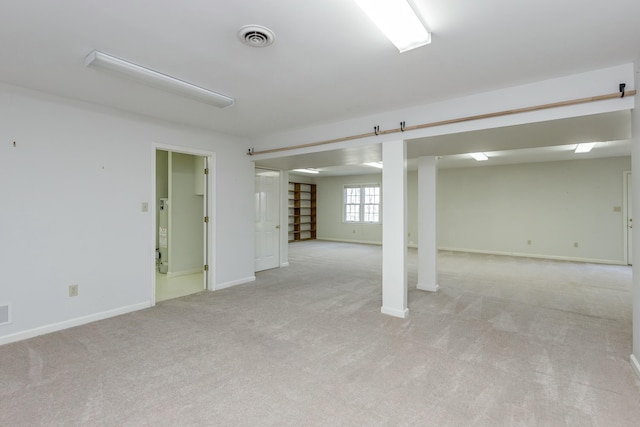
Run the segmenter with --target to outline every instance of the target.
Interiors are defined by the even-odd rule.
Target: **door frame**
[[[156,271],[155,267],[156,237],[156,228],[157,226],[155,213],[157,208],[156,203],[156,152],[159,150],[171,152],[205,157],[208,170],[206,177],[206,210],[209,214],[209,220],[207,230],[204,237],[206,246],[205,257],[208,259],[204,260],[209,267],[204,276],[206,290],[216,290],[216,284],[214,271],[217,271],[215,262],[216,258],[215,250],[217,217],[214,210],[216,203],[215,198],[216,192],[216,153],[211,151],[196,148],[160,143],[152,143],[151,149],[152,175],[151,195],[149,204],[149,213],[151,213],[150,256],[151,273],[150,288],[150,300],[151,306],[156,306]]]
[[[624,259],[627,265],[632,265],[632,254],[633,248],[631,247],[632,243],[632,239],[629,238],[632,231],[629,227],[630,219],[632,222],[632,218],[629,217],[629,213],[632,207],[630,203],[629,204],[630,185],[632,185],[632,171],[623,171],[623,227],[624,255]]]
[[[282,170],[254,165],[254,183],[257,169],[276,172],[278,173],[278,182],[277,189],[278,193],[276,199],[276,205],[278,208],[277,218],[278,218],[278,231],[276,240],[278,245],[278,250],[276,251],[277,257],[277,264],[274,268],[282,267],[283,260],[282,245],[283,247],[282,239],[284,227],[282,226],[283,210],[282,204],[283,196],[283,175],[285,175]],[[255,255],[254,258],[254,268],[255,272],[264,270],[256,270],[255,265]],[[254,234],[257,232],[254,228]],[[255,187],[254,192],[255,194]]]

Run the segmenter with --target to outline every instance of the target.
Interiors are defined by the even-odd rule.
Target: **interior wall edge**
[[[634,354],[631,354],[630,359],[631,364],[634,371],[638,378],[640,378],[640,364]]]
[[[149,308],[153,305],[150,301],[141,303],[93,314],[79,317],[31,329],[0,337],[0,345],[8,344],[51,333],[109,318]]]
[[[627,266],[626,262],[619,260],[599,259],[563,256],[528,253],[494,251],[490,251],[471,249],[460,248],[438,247],[438,251],[445,251],[465,253],[469,253],[491,255],[506,256],[526,258],[544,259],[562,261],[586,263],[603,264]]]
[[[254,275],[245,278],[227,282],[224,283],[216,284],[214,291],[215,291],[239,285],[252,282],[256,280],[256,276]]]

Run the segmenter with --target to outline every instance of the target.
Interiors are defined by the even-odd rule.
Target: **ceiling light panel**
[[[424,26],[412,8],[406,0],[354,0],[358,5],[369,17],[390,41],[397,47],[400,52],[404,52],[431,43],[431,35]]]
[[[596,144],[596,142],[591,142],[589,143],[582,143],[577,145],[575,151],[575,153],[579,154],[582,153],[587,153],[591,151]]]
[[[476,152],[478,153],[469,153],[469,155],[475,159],[477,161],[484,161],[488,160],[488,158],[485,153],[480,152]]]
[[[85,58],[85,65],[105,69],[115,72],[139,82],[170,92],[221,108],[225,108],[234,104],[234,99],[225,95],[203,88],[170,76],[95,50]]]
[[[383,168],[383,163],[381,162],[367,162],[369,163],[364,163],[364,165],[381,169]]]

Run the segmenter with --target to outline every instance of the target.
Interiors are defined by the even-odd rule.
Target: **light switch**
[[[141,205],[141,211],[144,212],[148,212],[148,202],[142,202]]]

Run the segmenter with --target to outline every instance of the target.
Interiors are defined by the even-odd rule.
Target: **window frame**
[[[382,197],[381,184],[377,183],[367,183],[363,184],[343,184],[342,207],[342,222],[346,224],[367,224],[378,225],[382,224]],[[366,214],[368,210],[366,206],[373,206],[377,207],[377,221],[365,221]],[[367,197],[365,197],[366,190],[371,188],[377,189],[377,195],[373,196],[377,198],[377,203],[367,203]],[[348,209],[349,206],[356,206],[359,208],[351,210],[351,214],[357,210],[358,220],[349,220]],[[358,189],[357,202],[353,200],[353,195],[348,193],[348,189]]]

